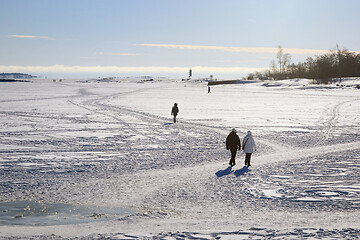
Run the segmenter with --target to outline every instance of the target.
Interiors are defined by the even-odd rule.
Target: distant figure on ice
[[[231,158],[229,164],[230,166],[234,166],[236,163],[235,164],[235,159],[237,151],[241,149],[241,146],[240,139],[237,134],[235,129],[234,127],[228,136],[227,135],[226,144],[226,149],[231,151]]]
[[[208,86],[208,93],[212,92],[211,91],[210,86]]]
[[[251,158],[251,154],[255,151],[256,151],[256,147],[254,139],[253,139],[251,131],[248,131],[246,136],[244,138],[242,144],[243,147],[241,148],[244,150],[245,154],[245,166],[251,166],[250,162]]]
[[[173,115],[173,120],[175,124],[176,122],[176,117],[179,111],[178,106],[177,108],[177,103],[174,103],[174,106],[172,108],[171,115]]]

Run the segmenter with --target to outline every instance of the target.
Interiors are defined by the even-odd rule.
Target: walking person
[[[238,136],[235,128],[234,127],[227,137],[226,142],[226,149],[231,151],[231,158],[229,164],[230,166],[234,166],[236,163],[235,164],[235,159],[237,151],[238,150],[242,149],[241,148],[240,138]]]
[[[255,151],[256,151],[256,145],[254,139],[253,139],[251,131],[248,131],[246,136],[244,138],[242,144],[243,147],[241,148],[244,150],[245,154],[245,166],[251,166],[250,162],[252,153]]]
[[[174,103],[174,106],[172,108],[171,115],[173,115],[173,120],[175,124],[176,122],[176,117],[179,112],[179,110],[177,106],[177,103]]]

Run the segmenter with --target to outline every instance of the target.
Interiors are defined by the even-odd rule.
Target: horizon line
[[[242,67],[221,67],[201,66],[179,67],[157,66],[139,66],[135,67],[105,66],[68,66],[62,65],[40,66],[18,66],[14,65],[8,66],[0,65],[0,72],[18,72],[41,73],[145,73],[167,73],[171,74],[182,73],[188,73],[189,69],[191,69],[196,72],[201,73],[216,74],[214,73],[231,74],[241,74],[264,70],[269,68]]]

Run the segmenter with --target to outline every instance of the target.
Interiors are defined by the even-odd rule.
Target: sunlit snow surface
[[[169,80],[142,81],[138,78],[132,79],[118,78],[113,81],[39,80],[24,82],[0,83],[0,212],[0,238],[19,239],[33,236],[56,239],[81,237],[88,238],[133,239],[226,239],[269,238],[273,239],[360,238],[360,106],[359,79],[345,79],[340,87],[335,84],[324,86],[313,85],[307,80],[290,80],[275,82],[242,82],[238,84],[213,86],[208,95],[206,82]],[[234,126],[242,139],[247,131],[252,130],[257,146],[250,168],[243,168],[244,153],[237,152],[237,166],[228,168],[230,154],[225,148],[225,138]],[[38,203],[43,206],[58,207],[65,215],[27,214],[29,203]],[[179,107],[178,123],[172,124],[171,108],[176,101]],[[9,210],[16,205],[26,213],[16,213]],[[46,220],[54,216],[62,219],[56,223]],[[82,215],[68,213],[74,208]]]

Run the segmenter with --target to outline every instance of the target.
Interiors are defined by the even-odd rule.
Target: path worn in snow
[[[47,202],[59,202],[84,205],[119,206],[134,209],[137,213],[111,221],[78,225],[58,226],[19,227],[26,231],[19,235],[17,226],[0,226],[3,236],[59,235],[65,237],[82,236],[120,238],[140,237],[169,238],[219,238],[224,239],[242,236],[251,237],[298,237],[308,238],[325,237],[342,238],[359,236],[359,198],[360,154],[358,107],[359,98],[356,91],[343,92],[290,89],[265,89],[258,86],[220,86],[207,95],[200,84],[167,83],[144,84],[128,83],[84,83],[74,82],[61,84],[35,83],[43,88],[34,93],[20,90],[21,96],[13,99],[1,99],[0,119],[3,124],[0,143],[1,165],[0,200],[29,199]],[[249,128],[253,131],[258,150],[254,155],[251,169],[243,168],[243,154],[238,152],[237,165],[229,169],[227,165],[230,156],[224,145],[225,138],[232,127],[236,127],[241,138]],[[178,124],[171,124],[170,110],[173,102],[179,102],[180,111]],[[313,99],[304,106],[295,103],[306,101],[309,97]],[[53,97],[43,96],[44,91],[54,93]],[[265,105],[273,100],[280,106]],[[242,103],[232,108],[229,103],[237,102]],[[255,98],[255,102],[247,101],[249,95]],[[7,85],[7,90],[13,90],[13,86]]]

